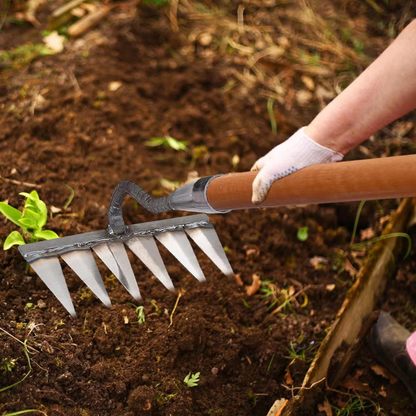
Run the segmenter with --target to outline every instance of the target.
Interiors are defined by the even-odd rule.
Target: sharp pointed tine
[[[186,232],[201,249],[213,262],[225,275],[230,276],[234,275],[232,268],[226,256],[223,248],[216,232],[214,228],[195,228],[193,229],[186,229]]]
[[[76,314],[69,292],[58,257],[47,257],[36,260],[29,264],[33,268],[40,278],[48,288],[56,297],[70,314],[76,318]]]
[[[135,276],[133,271],[125,248],[123,243],[119,241],[114,242],[109,242],[108,247],[114,258],[120,271],[119,276],[115,275],[118,279],[126,289],[133,297],[136,301],[141,301],[141,297],[140,293]]]
[[[174,291],[174,286],[168,273],[153,236],[145,236],[141,237],[135,237],[126,241],[127,245],[130,249],[149,269],[164,286],[169,290]]]
[[[200,267],[191,245],[184,231],[175,231],[173,232],[167,232],[161,233],[156,235],[156,238],[177,258],[180,263],[182,263],[195,278],[202,282],[206,280],[204,275]]]
[[[71,268],[84,282],[98,298],[103,303],[108,307],[111,307],[111,302],[109,298],[93,255],[90,249],[86,250],[74,250],[60,255]]]

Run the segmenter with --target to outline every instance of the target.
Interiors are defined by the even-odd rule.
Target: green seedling
[[[160,314],[161,311],[160,310],[159,306],[158,306],[156,301],[155,300],[151,300],[150,302],[153,307],[154,307],[155,311],[154,313],[159,314]]]
[[[152,147],[164,146],[165,147],[170,148],[176,151],[187,151],[188,149],[187,144],[189,144],[185,141],[181,141],[173,138],[172,137],[168,135],[164,137],[156,137],[152,138],[144,143],[146,145]]]
[[[359,219],[363,208],[366,201],[361,201],[358,207],[354,223],[352,235],[350,244],[352,250],[362,250],[366,246],[381,241],[391,238],[405,238],[408,244],[406,252],[403,259],[405,259],[409,256],[412,248],[412,242],[411,238],[408,234],[400,232],[392,233],[383,235],[358,243],[353,244],[356,237]],[[395,261],[394,256],[392,261]]]
[[[19,194],[26,197],[25,204],[22,212],[3,202],[0,202],[0,212],[9,220],[20,227],[22,230],[22,234],[18,231],[12,231],[8,236],[4,242],[3,249],[6,250],[10,249],[13,245],[23,245],[27,243],[32,243],[41,240],[48,240],[60,237],[52,230],[42,230],[47,221],[47,215],[48,213],[46,205],[39,197],[38,193],[33,190],[30,194],[23,192]]]
[[[280,311],[281,310],[285,311],[288,309],[293,311],[293,307],[291,302],[293,299],[288,289],[279,289],[278,286],[271,281],[262,281],[260,288],[260,292],[264,295],[262,296],[269,304],[267,311],[271,311],[273,308],[272,314],[277,312],[276,310]]]
[[[319,347],[319,343],[311,343],[310,346],[301,348],[296,348],[294,344],[291,340],[290,344],[290,348],[286,351],[288,351],[288,356],[284,357],[290,359],[291,359],[291,364],[296,361],[311,362],[315,353],[316,349]]]
[[[191,372],[190,371],[186,377],[185,376],[184,383],[189,387],[194,387],[198,386],[198,382],[200,381],[200,372],[194,373],[196,374],[191,374]]]
[[[156,399],[159,405],[164,405],[171,401],[175,396],[175,394],[168,394],[160,392],[159,394],[158,392]]]
[[[138,321],[135,323],[142,324],[146,321],[145,316],[144,308],[143,306],[139,306],[136,308],[136,312],[138,317]]]
[[[9,358],[3,358],[1,362],[0,369],[1,370],[7,373],[12,371],[16,365],[17,359]]]
[[[337,416],[348,416],[360,412],[360,414],[367,409],[372,409],[376,412],[372,414],[380,414],[381,410],[378,404],[364,400],[357,395],[352,397],[340,408],[331,404],[331,408],[336,412],[333,413]]]
[[[37,58],[41,56],[49,55],[53,52],[43,44],[29,44],[25,45],[19,46],[12,50],[8,51],[4,51],[0,53],[0,62],[2,62],[4,66],[15,69],[27,65]]]
[[[0,389],[0,393],[1,393],[18,385],[24,381],[30,374],[32,370],[32,367],[30,358],[27,345],[27,340],[23,341],[24,353],[26,357],[29,369],[22,379],[11,385],[4,387]],[[14,360],[13,367],[12,369],[14,368],[16,360]],[[12,370],[7,370],[7,371],[11,371]],[[9,365],[10,367],[10,363],[9,361]]]
[[[308,227],[305,226],[298,229],[297,234],[297,239],[302,242],[306,241],[308,238]]]

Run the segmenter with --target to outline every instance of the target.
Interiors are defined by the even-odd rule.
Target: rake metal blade
[[[34,270],[41,278],[44,283],[51,291],[70,314],[75,318],[76,314],[65,280],[59,260],[57,257],[48,257],[46,258],[41,258],[35,261],[30,264]]]
[[[93,249],[100,258],[117,278],[120,282],[133,297],[135,300],[140,301],[141,297],[139,289],[129,260],[123,243],[120,241],[115,241],[113,242],[103,243],[93,247]]]
[[[173,291],[175,290],[173,284],[162,259],[153,236],[145,236],[143,237],[135,237],[126,241],[126,244],[131,250],[149,269],[156,277],[168,290]]]
[[[183,265],[195,278],[202,282],[206,281],[205,277],[200,267],[191,245],[184,231],[179,231],[162,233],[155,236]]]
[[[93,255],[93,250],[97,255],[136,300],[141,300],[140,292],[128,256],[125,245],[138,257],[161,282],[168,290],[175,290],[158,249],[155,238],[161,242],[199,281],[205,281],[205,277],[200,267],[188,237],[192,238],[196,243],[221,270],[225,275],[233,275],[231,267],[224,253],[217,235],[205,214],[191,216],[132,225],[126,228],[124,234],[115,234],[106,230],[97,231],[19,246],[19,251],[47,286],[72,316],[76,315],[65,280],[59,258],[64,260],[106,306],[112,306]]]
[[[186,229],[185,231],[200,248],[226,276],[233,276],[234,273],[230,264],[226,256],[223,248],[216,232],[213,228],[195,228],[191,229]]]
[[[85,249],[83,250],[71,251],[60,255],[63,259],[71,268],[84,282],[91,290],[107,307],[111,307],[111,303],[104,285],[99,271],[92,253],[90,249]]]

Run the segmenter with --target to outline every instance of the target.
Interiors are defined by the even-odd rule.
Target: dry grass
[[[169,15],[173,30],[180,31],[185,28],[189,40],[196,49],[198,56],[214,64],[219,63],[229,69],[229,82],[225,88],[230,89],[238,85],[272,99],[289,109],[295,105],[305,106],[314,100],[322,107],[352,81],[393,38],[411,18],[411,5],[403,8],[396,19],[383,8],[384,3],[371,0],[360,2],[352,0],[329,1],[307,0],[260,0],[224,2],[219,7],[212,1],[172,0]],[[377,31],[372,27],[374,20],[378,21]]]

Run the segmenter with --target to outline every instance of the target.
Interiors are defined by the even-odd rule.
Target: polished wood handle
[[[255,205],[251,202],[252,184],[257,172],[233,173],[217,177],[210,182],[207,188],[207,198],[210,205],[218,211],[229,210],[311,204],[398,198],[416,196],[416,155],[408,155],[366,160],[352,161],[310,166],[275,182],[272,187],[265,201],[260,205]]]

